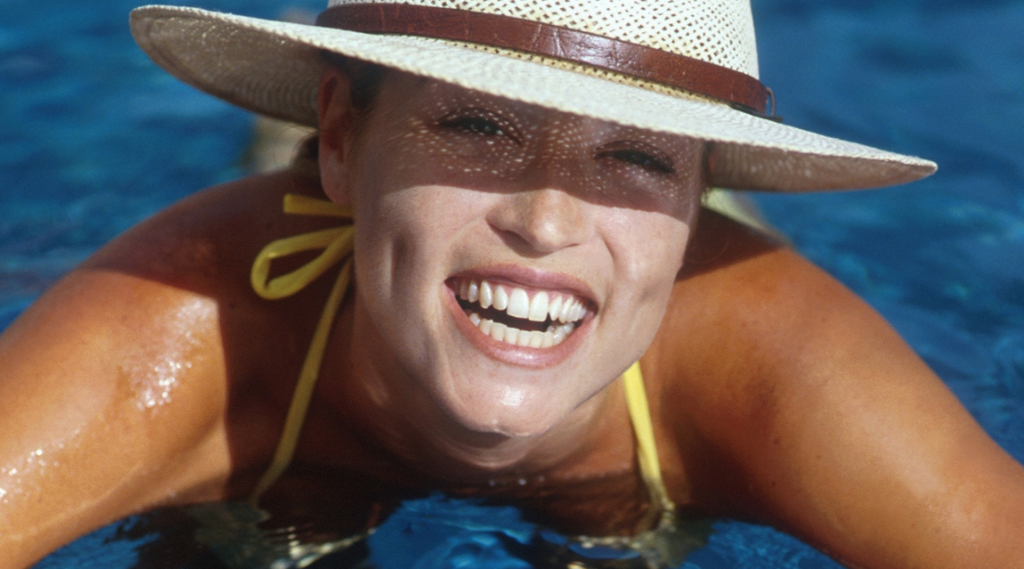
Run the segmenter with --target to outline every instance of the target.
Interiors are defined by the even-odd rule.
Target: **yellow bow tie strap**
[[[315,330],[308,353],[301,369],[295,392],[285,422],[283,433],[269,467],[253,491],[250,501],[255,504],[263,493],[279,478],[291,461],[319,373],[330,329],[343,299],[351,278],[354,235],[354,218],[351,208],[323,200],[288,193],[284,198],[284,209],[285,214],[306,215],[347,219],[349,223],[340,227],[303,234],[273,241],[257,255],[251,270],[251,281],[254,291],[263,298],[270,300],[285,298],[300,291],[330,268],[344,261],[342,268],[331,291]],[[271,261],[297,253],[318,249],[323,250],[316,258],[294,271],[268,280]]]

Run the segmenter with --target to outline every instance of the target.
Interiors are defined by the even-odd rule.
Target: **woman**
[[[852,566],[1015,566],[1024,557],[1014,529],[1024,522],[1024,476],[885,323],[852,294],[774,240],[714,212],[698,215],[701,193],[710,186],[790,191],[866,187],[910,181],[932,172],[933,164],[809,134],[771,121],[768,91],[759,82],[747,4],[547,2],[532,12],[519,3],[462,2],[457,11],[421,0],[397,5],[334,1],[316,27],[280,24],[192,10],[150,7],[133,14],[133,32],[148,54],[181,78],[247,108],[319,127],[317,155],[286,171],[209,189],[160,214],[110,244],[41,299],[0,339],[3,486],[0,540],[11,566],[22,566],[90,528],[152,506],[251,497],[279,517],[315,517],[353,534],[378,524],[398,498],[433,490],[512,501],[546,524],[576,535],[630,535],[650,529],[679,507],[762,520],[794,532]],[[346,269],[349,231],[337,227],[351,213],[355,220],[353,267]],[[326,248],[322,263],[297,253],[306,243]],[[348,270],[357,284],[345,295]]]

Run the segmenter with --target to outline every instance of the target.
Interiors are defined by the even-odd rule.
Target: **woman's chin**
[[[499,439],[528,439],[541,436],[548,432],[562,420],[572,406],[566,406],[564,413],[550,398],[546,400],[538,395],[528,395],[524,390],[505,387],[491,394],[478,393],[476,397],[460,401],[449,407],[449,414],[459,426],[467,431],[483,436],[495,437],[495,443]]]

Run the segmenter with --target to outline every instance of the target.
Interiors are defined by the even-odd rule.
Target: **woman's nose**
[[[586,204],[578,197],[558,188],[541,188],[521,191],[506,195],[499,206],[492,211],[488,221],[506,237],[511,237],[515,240],[525,244],[537,253],[548,253],[583,243],[592,233],[592,225],[586,211]]]

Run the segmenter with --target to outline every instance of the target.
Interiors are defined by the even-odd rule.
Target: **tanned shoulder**
[[[712,213],[702,219],[689,266],[679,278],[665,321],[645,362],[657,374],[662,392],[660,414],[671,427],[682,466],[688,477],[687,498],[708,511],[762,521],[787,529],[851,565],[869,567],[911,567],[1010,566],[1021,560],[1021,545],[1004,530],[1024,521],[1024,470],[990,440],[946,387],[879,314],[840,283],[790,249]]]
[[[253,373],[255,353],[265,341],[281,340],[274,314],[259,306],[248,287],[248,265],[269,236],[291,229],[274,227],[278,217],[264,213],[277,210],[289,175],[279,174],[216,187],[188,198],[120,236],[52,287],[0,336],[0,469],[5,496],[0,503],[0,553],[14,566],[25,565],[64,542],[102,524],[154,505],[220,497],[237,457],[225,425],[234,396],[231,380]]]

